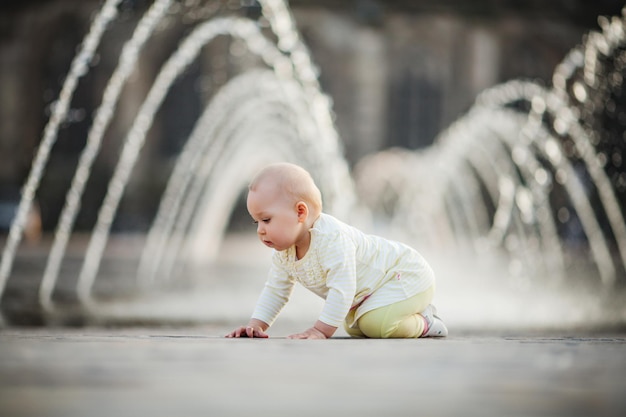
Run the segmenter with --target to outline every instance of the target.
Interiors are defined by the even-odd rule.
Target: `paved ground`
[[[274,328],[275,337],[266,340],[223,339],[226,327],[95,329],[5,329],[0,332],[0,416],[86,417],[91,416],[325,416],[512,416],[624,416],[626,410],[626,335],[581,336],[494,336],[462,334],[444,339],[400,340],[356,340],[337,338],[325,341],[294,341],[279,337],[296,329],[294,324]]]

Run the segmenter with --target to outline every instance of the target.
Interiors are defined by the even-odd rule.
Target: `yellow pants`
[[[410,298],[390,305],[375,309],[366,313],[358,319],[356,328],[349,328],[344,324],[345,331],[352,337],[385,338],[417,338],[421,336],[424,331],[425,326],[423,317],[418,313],[425,309],[432,301],[434,294],[434,284],[429,289]]]

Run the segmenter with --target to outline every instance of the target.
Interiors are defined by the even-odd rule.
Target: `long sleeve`
[[[272,263],[265,286],[260,295],[253,313],[252,318],[261,320],[271,326],[280,312],[288,301],[293,291],[295,281],[289,275],[279,264],[277,256],[275,256]]]
[[[352,241],[344,236],[338,235],[326,247],[319,249],[322,251],[320,258],[324,260],[324,266],[327,271],[326,285],[328,288],[328,293],[319,320],[331,326],[338,327],[342,324],[352,305],[355,295],[357,286],[356,265],[355,253],[356,249]]]

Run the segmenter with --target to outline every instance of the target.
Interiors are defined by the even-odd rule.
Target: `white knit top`
[[[296,259],[295,246],[283,251],[275,251],[267,281],[258,301],[252,317],[263,321],[271,325],[287,302],[296,282],[323,298],[325,302],[319,320],[328,325],[338,327],[345,321],[351,327],[365,312],[406,299],[428,289],[434,282],[434,275],[429,265],[418,252],[406,245],[364,233],[327,214],[322,214],[310,230],[312,243],[303,259]]]

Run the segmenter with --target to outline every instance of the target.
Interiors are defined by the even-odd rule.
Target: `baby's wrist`
[[[313,329],[317,332],[318,332],[324,336],[324,337],[329,338],[333,335],[337,328],[329,325],[319,320],[314,324]]]
[[[325,337],[325,338],[329,338],[328,337],[324,331],[320,329],[315,326],[313,326],[312,329],[313,330],[319,334]]]

